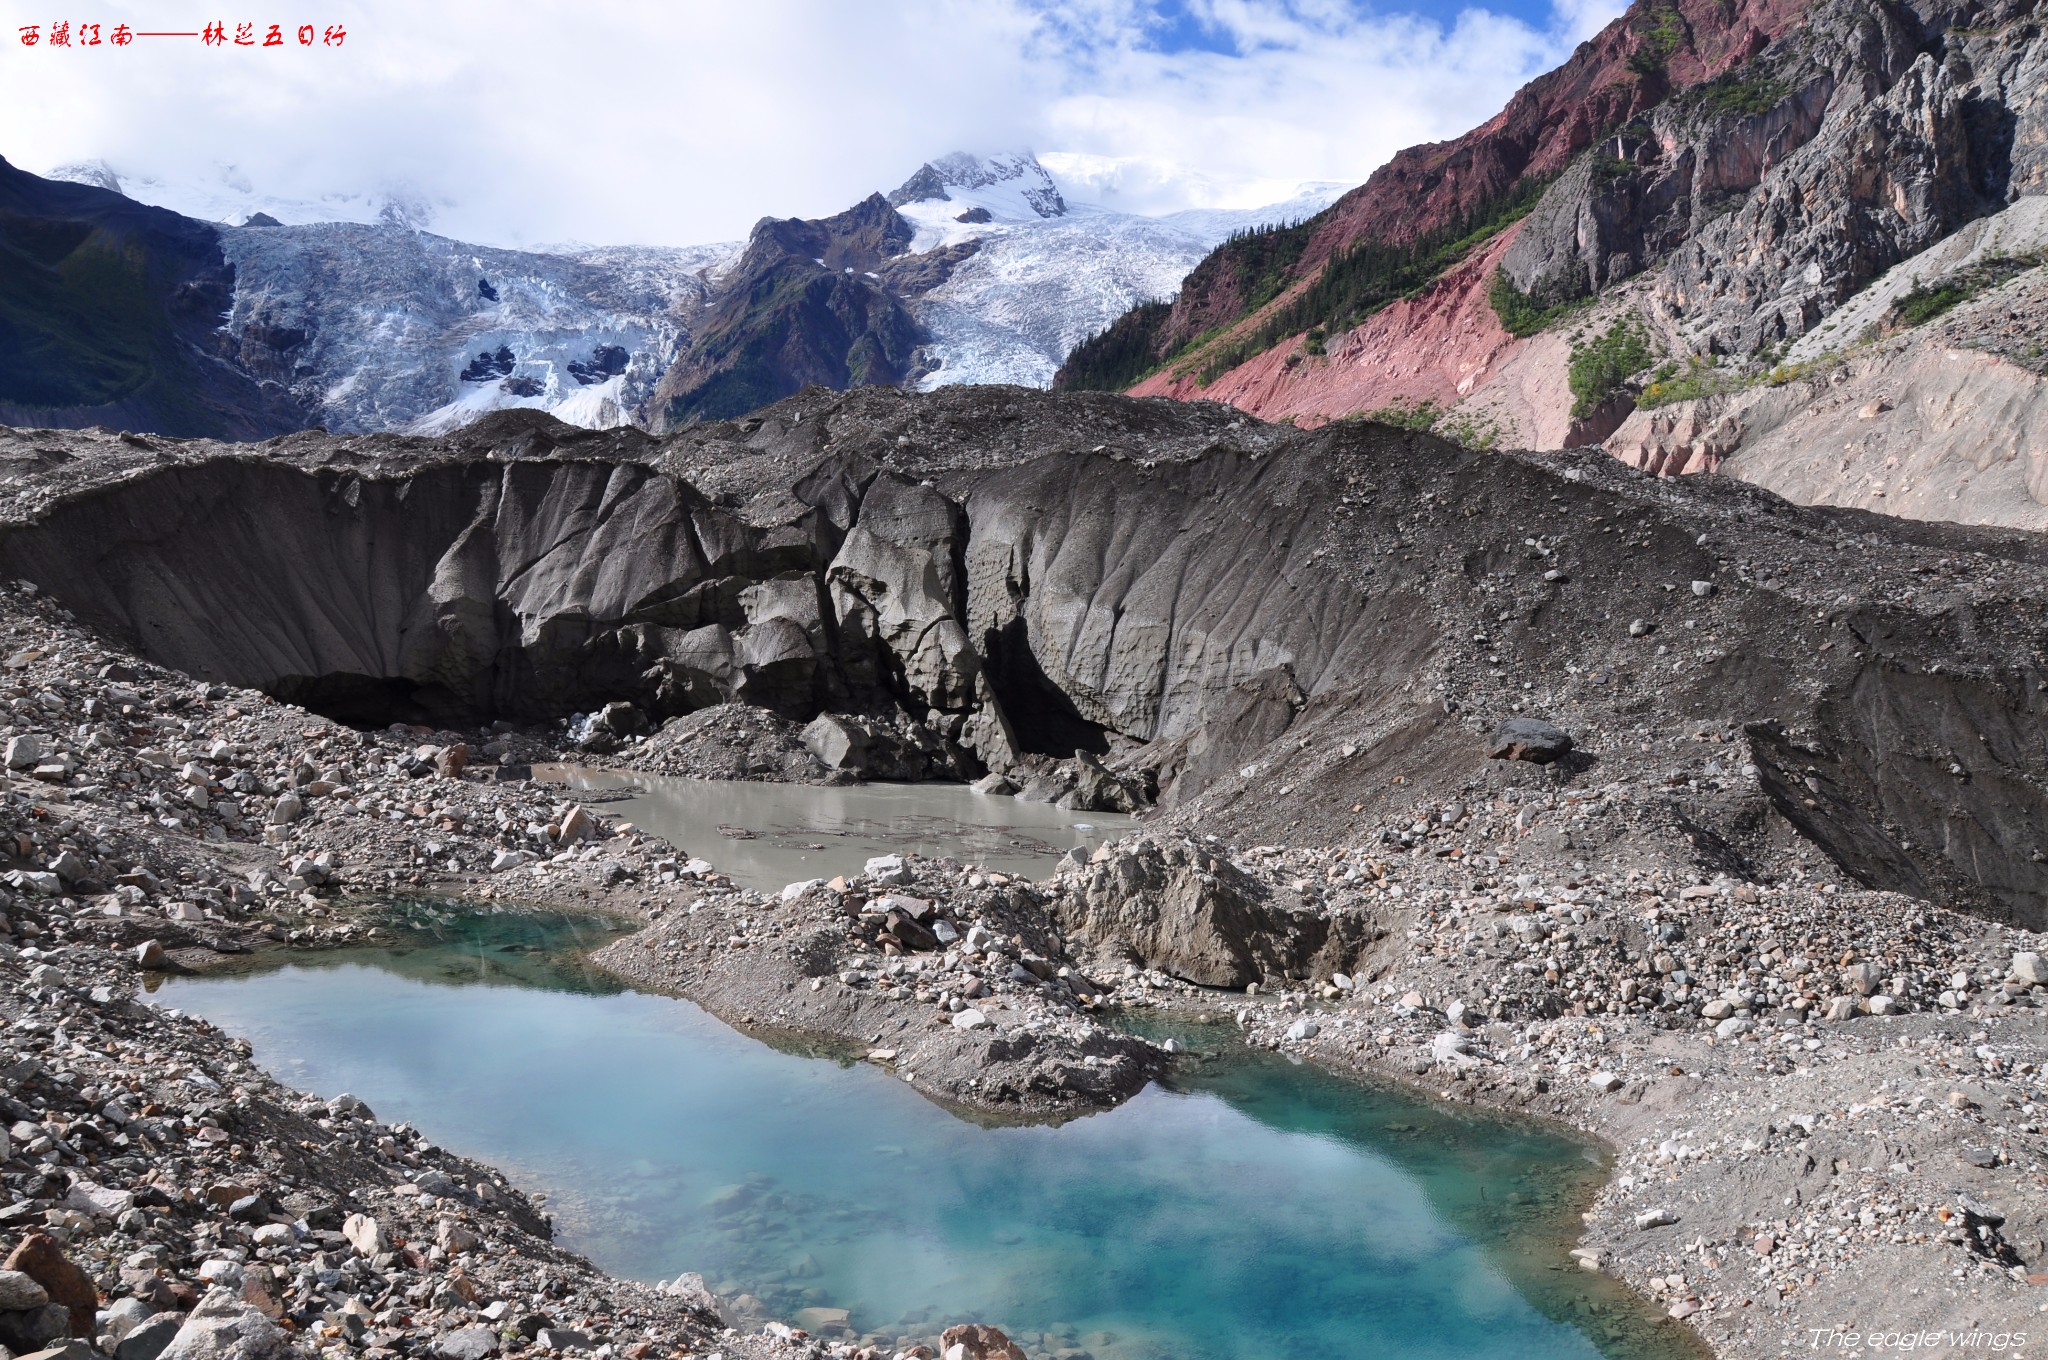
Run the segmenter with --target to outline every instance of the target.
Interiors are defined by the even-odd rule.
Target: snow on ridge
[[[259,213],[289,226],[333,222],[394,225],[418,230],[432,224],[437,206],[423,194],[406,189],[324,194],[315,199],[298,199],[262,192],[233,166],[221,166],[213,176],[172,180],[121,171],[103,159],[64,164],[47,171],[47,178],[107,188],[142,203],[167,209],[196,220],[222,225],[242,225]]]
[[[334,430],[445,433],[498,408],[542,408],[571,423],[600,428],[634,422],[742,252],[741,241],[688,247],[559,245],[514,251],[444,238],[423,230],[432,208],[416,196],[330,195],[302,202],[261,194],[231,169],[175,187],[98,161],[61,166],[51,177],[96,185],[206,220],[233,224],[261,211],[285,226],[225,226],[222,247],[237,270],[237,296],[228,327],[237,334],[306,334],[283,359],[302,376],[291,384],[314,418]],[[1296,221],[1322,209],[1347,186],[1307,184],[1264,208],[1205,206],[1145,216],[1091,200],[1116,176],[1091,162],[1073,184],[1026,151],[990,155],[952,154],[928,162],[890,198],[916,229],[912,250],[923,252],[967,241],[980,243],[941,286],[908,302],[931,336],[922,387],[997,382],[1046,387],[1071,348],[1139,302],[1173,297],[1189,270],[1232,231]],[[1202,180],[1166,196],[1183,204],[1243,201]],[[628,355],[623,373],[591,366],[614,348]],[[1145,183],[1157,188],[1167,170],[1148,165]],[[1111,166],[1123,183],[1138,183],[1137,171]],[[1088,159],[1048,155],[1054,165]]]
[[[1342,184],[1307,184],[1279,203],[1244,209],[1192,209],[1154,218],[1076,203],[1060,219],[964,227],[955,239],[978,236],[982,244],[942,285],[913,302],[913,312],[933,337],[924,353],[933,366],[919,384],[921,391],[958,383],[1010,383],[1045,388],[1072,348],[1139,303],[1172,298],[1195,265],[1234,231],[1290,223],[1314,215],[1348,189]],[[907,206],[898,211],[925,225]]]
[[[1255,208],[1191,208],[1163,215],[1158,219],[1207,237],[1219,243],[1236,231],[1291,225],[1315,216],[1355,186],[1333,182],[1304,182],[1287,198]]]
[[[918,228],[910,250],[921,253],[992,234],[1001,228],[1033,224],[1065,217],[1069,208],[1055,180],[1028,151],[984,155],[956,152],[926,163],[888,198],[898,211]]]

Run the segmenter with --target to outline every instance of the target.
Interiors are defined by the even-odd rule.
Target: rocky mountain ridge
[[[1225,400],[1262,417],[1310,424],[1365,413],[1430,426],[1477,446],[1559,447],[1614,438],[1611,452],[1664,470],[1718,466],[1787,491],[1882,509],[1909,504],[1880,493],[1897,475],[1839,477],[1820,434],[1845,370],[1859,374],[1859,409],[1910,385],[1967,425],[1976,386],[2000,389],[1971,435],[1943,435],[1939,502],[1915,498],[1912,513],[2006,524],[2037,523],[2040,502],[2010,495],[2038,443],[1985,459],[1965,446],[2010,447],[2002,432],[2039,423],[2038,314],[2018,305],[2039,275],[2034,213],[2048,169],[2042,73],[2048,54],[2033,4],[1883,6],[1830,0],[1749,15],[1642,3],[1550,77],[1531,85],[1502,115],[1459,142],[1405,154],[1300,234],[1268,233],[1226,246],[1197,269],[1173,309],[1132,313],[1074,358],[1060,383]],[[1423,203],[1496,205],[1421,237],[1374,207],[1401,186]],[[1457,171],[1481,165],[1524,167],[1508,178]],[[1759,454],[1745,462],[1738,449],[1755,426]],[[1973,255],[1968,244],[1988,230],[1999,246]],[[1943,353],[1961,347],[1986,357],[1949,364]],[[1562,91],[1575,91],[1571,118],[1552,106]]]
[[[181,436],[259,438],[305,424],[301,409],[282,391],[264,385],[232,362],[232,345],[217,324],[233,297],[235,275],[217,229],[98,189],[40,179],[0,160],[0,419],[46,424],[50,412],[63,412],[61,423],[145,428]]]
[[[540,409],[590,429],[739,414],[816,381],[840,388],[855,383],[1047,382],[1070,347],[1136,300],[1169,295],[1213,241],[1245,224],[1295,218],[1319,208],[1332,190],[1318,186],[1268,210],[1196,212],[1152,219],[1070,205],[1036,159],[1020,153],[985,157],[956,154],[925,165],[893,194],[824,220],[762,219],[746,242],[687,248],[626,247],[507,250],[458,242],[424,231],[425,214],[331,204],[363,221],[285,223],[260,211],[236,226],[188,223],[184,231],[219,243],[226,324],[203,343],[254,392],[237,399],[255,414],[240,425],[179,425],[178,432],[267,434],[309,423],[344,431],[446,432],[496,409]],[[77,183],[36,190],[38,203],[94,202],[102,212],[159,213],[116,197],[124,182],[101,164],[60,170]],[[23,423],[65,425],[87,417],[38,401],[15,411]],[[61,331],[81,324],[46,297],[41,325]],[[163,432],[151,416],[98,412],[107,422]],[[37,231],[67,230],[53,206]]]

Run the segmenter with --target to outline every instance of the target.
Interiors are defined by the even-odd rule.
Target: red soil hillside
[[[1308,355],[1297,341],[1278,346],[1229,371],[1207,387],[1164,370],[1131,389],[1133,395],[1222,400],[1270,421],[1294,416],[1298,425],[1312,426],[1348,413],[1431,403],[1445,408],[1465,395],[1520,343],[1503,329],[1486,296],[1498,261],[1515,236],[1512,226],[1452,270],[1422,296],[1394,303],[1330,344],[1325,356]]]
[[[1512,343],[1485,305],[1486,286],[1507,234],[1496,236],[1412,300],[1394,303],[1347,335],[1331,335],[1329,363],[1303,353],[1299,336],[1289,336],[1216,377],[1216,357],[1241,348],[1269,313],[1318,279],[1334,256],[1369,245],[1401,246],[1498,222],[1505,204],[1552,177],[1591,142],[1680,91],[1740,66],[1796,21],[1807,0],[1643,0],[1578,49],[1564,65],[1523,87],[1498,116],[1456,140],[1405,149],[1289,240],[1282,236],[1227,243],[1191,274],[1169,312],[1141,338],[1154,362],[1175,361],[1131,390],[1140,394],[1228,400],[1261,417],[1330,417],[1400,402],[1448,398],[1471,373]],[[1077,364],[1079,351],[1054,386],[1093,386]],[[1147,324],[1134,312],[1116,324]]]

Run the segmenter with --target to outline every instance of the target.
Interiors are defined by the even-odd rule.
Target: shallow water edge
[[[1376,1154],[1422,1178],[1430,1212],[1476,1243],[1514,1238],[1513,1248],[1489,1252],[1487,1273],[1541,1316],[1593,1337],[1598,1353],[1621,1357],[1703,1355],[1690,1333],[1646,1312],[1617,1281],[1582,1273],[1563,1254],[1576,1236],[1576,1214],[1599,1186],[1605,1160],[1578,1134],[1564,1145],[1552,1125],[1522,1117],[1504,1118],[1417,1098],[1407,1084],[1379,1089],[1316,1066],[1305,1073],[1289,1059],[1242,1050],[1231,1029],[1193,1024],[1186,1018],[1144,1011],[1132,1017],[1139,1028],[1169,1027],[1201,1056],[1186,1059],[1169,1080],[1132,1107],[1141,1113],[1162,1101],[1213,1099],[1245,1121],[1240,1137],[1296,1137],[1305,1118],[1315,1137],[1329,1137],[1348,1118],[1371,1120]],[[609,996],[629,1003],[633,995],[586,960],[588,950],[624,932],[624,923],[550,919],[547,913],[503,911],[488,918],[496,935],[488,946],[470,950],[400,945],[377,965],[392,974],[435,985],[463,984]],[[1445,1145],[1478,1136],[1537,1141],[1565,1164],[1540,1184],[1491,1195],[1483,1184],[1476,1196],[1456,1193],[1469,1168],[1423,1173]],[[619,1222],[621,1209],[598,1196],[557,1200],[573,1246],[593,1252],[606,1267],[647,1278],[702,1264],[672,1259],[656,1268],[619,1256],[590,1225]],[[769,1035],[779,1049],[835,1059],[839,1070],[853,1068],[855,1053],[840,1040],[797,1034]],[[456,904],[412,904],[408,932],[450,933],[464,913]],[[563,1173],[543,1156],[507,1156],[496,1146],[477,1149],[489,1159],[522,1169],[531,1182],[560,1185]],[[313,960],[306,974],[361,967],[347,950]],[[911,1099],[912,1125],[955,1122],[952,1115]],[[1552,1353],[1541,1348],[1496,1352],[1477,1335],[1463,1338],[1471,1345],[1442,1354]],[[1312,1214],[1318,1195],[1301,1189],[1274,1202],[1299,1204]],[[165,1001],[192,994],[188,984],[174,983]],[[1305,1083],[1317,1093],[1312,1100],[1286,1094]],[[1277,1124],[1260,1107],[1292,1112]],[[872,1072],[896,1098],[901,1085]],[[304,1084],[303,1072],[281,1072],[293,1084]],[[1025,1128],[1014,1135],[1028,1140],[1042,1134]],[[1533,1212],[1550,1226],[1534,1232]],[[1327,1348],[1334,1338],[1324,1334],[1313,1343]],[[713,1283],[746,1284],[738,1275]],[[917,1310],[905,1306],[891,1325]]]

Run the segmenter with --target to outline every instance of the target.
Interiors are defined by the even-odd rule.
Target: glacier
[[[737,242],[691,248],[615,247],[558,255],[474,246],[395,225],[329,224],[222,228],[223,249],[238,278],[227,329],[245,366],[264,379],[283,383],[331,431],[442,434],[494,410],[521,406],[546,410],[571,423],[599,428],[632,423],[688,337],[692,323],[739,251]],[[506,364],[478,363],[502,351],[510,357]]]
[[[916,187],[943,189],[945,197],[897,202],[897,210],[918,225],[914,251],[977,240],[980,247],[941,284],[912,302],[912,313],[930,335],[920,391],[960,383],[1005,383],[1044,388],[1072,349],[1139,303],[1173,298],[1186,276],[1215,246],[1237,231],[1299,221],[1324,209],[1350,186],[1330,183],[1303,184],[1281,202],[1250,209],[1189,209],[1152,218],[1070,200],[1035,156],[1014,154],[988,157],[958,155],[925,165],[890,201]]]
[[[715,304],[745,242],[678,247],[576,245],[523,250],[468,244],[426,231],[434,206],[424,194],[334,195],[308,202],[266,195],[229,168],[202,182],[170,183],[93,161],[58,167],[52,177],[91,183],[216,223],[237,284],[222,336],[230,355],[262,382],[280,385],[318,422],[334,432],[445,434],[497,409],[534,408],[592,429],[645,423],[656,388]],[[903,299],[926,336],[915,381],[921,390],[965,382],[1047,387],[1068,351],[1139,302],[1172,298],[1193,266],[1233,231],[1305,219],[1335,200],[1347,185],[1303,184],[1281,201],[1257,208],[1198,208],[1152,216],[1076,199],[1106,181],[1094,170],[1069,187],[1028,150],[988,154],[954,153],[926,163],[887,199],[913,230],[906,258],[928,256],[945,267],[903,271]]]

